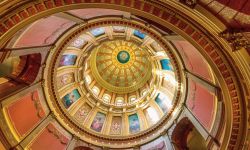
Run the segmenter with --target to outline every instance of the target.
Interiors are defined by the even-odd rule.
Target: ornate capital
[[[250,48],[250,41],[249,43],[250,39],[250,32],[246,32],[238,30],[239,31],[235,30],[227,30],[223,32],[218,35],[228,41],[231,46],[234,52],[235,51],[240,50],[240,49],[245,48],[245,49]]]
[[[180,2],[189,7],[193,9],[197,3],[197,0],[179,0]]]

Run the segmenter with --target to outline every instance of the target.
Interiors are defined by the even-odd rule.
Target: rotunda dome
[[[96,23],[97,27],[90,24],[91,30],[87,26],[80,29],[73,30],[67,37],[71,40],[66,40],[62,47],[55,53],[51,56],[55,56],[55,71],[52,70],[53,78],[58,80],[55,87],[52,80],[52,91],[54,91],[56,99],[56,103],[51,105],[62,119],[63,124],[71,123],[65,126],[74,126],[74,132],[80,137],[85,140],[90,140],[97,144],[93,139],[100,140],[105,144],[112,143],[130,143],[131,138],[140,143],[143,136],[148,135],[152,138],[164,130],[168,126],[161,126],[167,122],[172,123],[174,118],[171,114],[184,98],[180,97],[180,90],[181,75],[179,70],[180,64],[177,63],[177,56],[171,51],[163,50],[168,48],[163,41],[159,41],[155,38],[158,36],[153,29],[149,30],[142,26],[138,30],[134,25],[140,26],[139,23],[129,25],[109,24],[100,26]],[[71,86],[62,88],[61,84],[67,84]],[[79,83],[73,85],[73,81]]]

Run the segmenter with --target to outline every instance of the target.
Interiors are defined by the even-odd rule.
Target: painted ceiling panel
[[[192,80],[188,80],[190,81],[189,91],[190,90],[187,101],[188,108],[190,109],[197,118],[204,126],[209,131],[212,124],[215,106],[215,99],[214,95],[205,89],[204,87]]]
[[[38,92],[36,91],[32,93],[29,93],[12,104],[8,107],[7,108],[9,116],[17,133],[21,136],[25,135],[25,134],[33,129],[42,119],[45,115],[44,111],[41,106],[38,94]]]
[[[128,14],[128,13],[116,10],[106,9],[96,9],[92,8],[94,9],[81,9],[68,11],[72,14],[75,15],[84,19],[87,19],[100,16],[104,16],[113,15],[122,16],[124,14]]]
[[[44,128],[38,137],[32,143],[29,147],[30,149],[37,150],[62,150],[66,149],[69,139],[64,136],[54,125],[50,124],[45,128]]]
[[[192,46],[189,42],[185,41],[173,41],[174,44],[182,56],[183,59],[188,70],[210,81],[213,81],[210,71],[210,70],[205,60],[194,46]]]
[[[51,17],[44,18],[36,22],[28,28],[17,42],[15,45],[15,47],[25,47],[38,46],[52,44],[62,33],[76,23],[73,22],[59,17],[53,16],[49,16]]]

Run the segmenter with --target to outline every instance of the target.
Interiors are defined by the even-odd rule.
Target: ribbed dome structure
[[[142,87],[146,84],[152,75],[152,65],[150,59],[151,59],[147,48],[141,48],[135,43],[130,42],[123,40],[116,40],[114,41],[109,41],[103,43],[94,50],[91,55],[90,61],[90,68],[94,77],[97,81],[102,86],[110,91],[118,93],[128,93],[133,92]]]

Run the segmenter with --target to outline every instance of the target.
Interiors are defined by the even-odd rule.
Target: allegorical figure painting
[[[105,29],[102,27],[98,28],[97,28],[90,31],[95,37],[99,36],[105,33]]]
[[[160,118],[160,117],[157,112],[153,107],[148,107],[147,109],[143,109],[145,110],[143,111],[145,116],[146,116],[147,122],[148,120],[149,125],[152,125],[156,123]]]
[[[111,127],[110,132],[110,134],[114,135],[118,135],[121,134],[122,122],[122,118],[119,116],[114,116],[112,119]]]
[[[76,61],[77,57],[76,55],[63,55],[61,58],[60,63],[59,61],[59,66],[67,66],[74,65]]]
[[[98,112],[95,117],[92,123],[90,128],[97,132],[101,132],[103,126],[106,116],[104,113]]]
[[[74,82],[74,74],[72,73],[66,73],[68,74],[64,74],[58,77],[57,80],[57,85],[59,89],[63,87],[63,86],[68,84]]]
[[[135,133],[140,131],[140,124],[139,119],[137,114],[131,114],[133,115],[129,115],[129,132],[131,133]]]
[[[80,122],[81,123],[83,123],[86,118],[91,110],[91,107],[87,104],[83,104],[85,105],[81,106],[79,110],[75,113],[74,118]]]
[[[166,150],[167,148],[164,141],[161,141],[161,142],[154,146],[146,150]]]
[[[159,93],[156,98],[155,101],[157,103],[164,113],[166,113],[168,111],[168,107],[166,101],[160,93]]]
[[[171,64],[169,59],[163,59],[161,60],[160,61],[161,65],[163,70],[172,70]]]
[[[81,97],[77,89],[75,89],[63,97],[63,101],[65,108],[68,108],[76,101]]]

